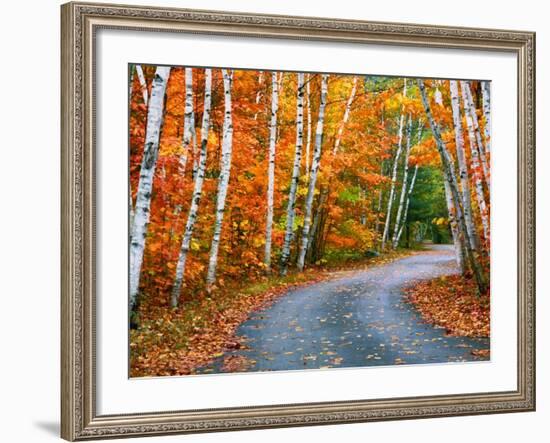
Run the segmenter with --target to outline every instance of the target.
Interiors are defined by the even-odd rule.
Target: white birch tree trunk
[[[366,226],[367,224],[367,213],[366,204],[367,196],[367,192],[360,183],[359,186],[359,191],[361,203],[361,211],[359,219],[359,221],[362,226]]]
[[[218,259],[219,244],[220,244],[225,208],[225,204],[230,176],[231,167],[232,145],[233,131],[231,91],[233,76],[228,70],[222,68],[225,101],[224,108],[224,120],[222,140],[222,153],[220,174],[218,184],[214,233],[211,246],[206,284],[209,291],[215,282]]]
[[[178,171],[180,176],[184,176],[188,159],[190,152],[193,135],[194,127],[193,93],[193,72],[192,68],[185,68],[185,97],[184,120],[184,127],[182,141],[182,152],[179,159],[179,166]]]
[[[259,71],[258,80],[258,90],[256,94],[255,100],[255,104],[258,105],[260,102],[262,96],[262,92],[261,87],[263,83],[263,75],[264,75],[263,71]],[[253,119],[257,121],[258,112],[255,112]]]
[[[463,98],[464,109],[465,111],[467,123],[469,130],[475,136],[475,140],[479,154],[479,158],[482,168],[483,174],[488,190],[490,190],[490,174],[488,161],[485,153],[485,149],[481,135],[480,128],[473,100],[469,82],[465,81],[460,81]]]
[[[483,111],[485,121],[484,125],[485,145],[486,153],[491,153],[491,124],[492,126],[491,117],[490,90],[490,82],[486,81],[482,81],[481,84],[482,89]]]
[[[287,208],[287,215],[285,235],[281,258],[281,275],[286,275],[290,253],[290,248],[293,237],[296,195],[299,180],[303,142],[303,118],[304,84],[304,73],[298,73],[297,107],[296,130],[296,142],[293,169],[290,186]]]
[[[407,222],[408,211],[410,203],[410,198],[414,188],[418,171],[418,165],[419,164],[415,165],[415,169],[412,177],[411,182],[408,188],[406,201],[403,216],[402,221],[397,237],[397,244],[402,236],[403,229]]]
[[[468,260],[475,276],[477,285],[480,293],[486,293],[488,287],[485,276],[480,264],[475,257],[473,246],[467,232],[465,221],[460,206],[461,200],[457,181],[454,169],[453,161],[442,138],[440,128],[433,118],[430,105],[426,94],[423,80],[417,78],[417,83],[420,90],[423,104],[436,144],[442,163],[446,181],[448,181],[453,200],[455,204],[458,227],[461,239],[463,240]]]
[[[306,181],[309,182],[310,161],[311,153],[310,153],[312,133],[311,116],[310,90],[310,74],[306,74],[305,84],[306,88],[307,117],[307,135],[306,139],[305,164],[306,165],[305,169]]]
[[[156,71],[152,87],[151,98],[149,102],[144,150],[140,172],[133,223],[131,230],[130,247],[130,272],[129,279],[130,313],[135,308],[139,286],[141,268],[150,213],[150,206],[153,181],[158,155],[160,133],[163,120],[164,100],[166,88],[170,73],[170,67],[158,66]]]
[[[375,224],[375,230],[376,234],[379,234],[380,218],[380,216],[382,212],[383,192],[383,190],[381,186],[378,192],[378,196],[377,213]],[[383,168],[383,163],[382,165],[382,170]]]
[[[303,269],[310,244],[316,234],[319,223],[318,217],[322,217],[324,207],[327,203],[330,191],[330,182],[332,174],[332,167],[334,159],[337,154],[339,149],[344,128],[350,116],[351,108],[357,89],[357,83],[358,77],[353,77],[353,85],[344,110],[344,114],[339,126],[332,151],[331,155],[332,157],[329,162],[329,167],[328,172],[329,182],[327,186],[322,189],[314,222],[312,227],[310,222],[309,234],[307,238],[302,240],[302,244],[305,244],[305,250],[301,249],[299,258],[298,259],[298,264],[300,267],[300,260],[304,261],[304,263],[301,265]],[[312,175],[310,174],[307,179],[308,185]],[[305,212],[307,213],[307,197]],[[310,216],[312,212],[310,207]]]
[[[483,189],[482,179],[479,170],[479,161],[477,153],[476,144],[474,140],[470,139],[471,155],[472,160],[474,184],[476,193],[477,201],[482,223],[484,238],[487,239],[489,238],[489,216],[484,194]]]
[[[195,125],[195,115],[194,111],[192,112],[190,126],[191,124],[191,138],[192,142],[193,164],[192,179],[195,180],[198,170],[200,159],[200,154],[199,149],[197,146],[197,139]]]
[[[133,89],[133,81],[135,70],[135,66],[134,64],[130,64],[130,68],[128,81],[129,87],[129,93],[128,97],[129,105],[130,105],[132,101]]]
[[[403,217],[402,216],[402,221],[397,237],[397,242],[398,244],[402,234],[403,230],[407,220],[408,211],[410,203],[410,199],[413,191],[417,176],[418,170],[419,169],[418,164],[416,164],[413,176],[410,184],[407,191],[406,200]],[[419,120],[417,138],[417,145],[421,143],[423,135],[424,127],[424,122],[421,120]]]
[[[357,79],[356,75],[353,79],[353,86],[347,101],[343,118],[340,123],[334,145],[332,154],[334,156],[338,153],[344,128],[349,119],[351,111],[351,107],[356,94],[358,77]]]
[[[482,223],[484,239],[489,239],[489,216],[483,188],[483,183],[479,155],[479,151],[476,139],[473,118],[472,120],[470,112],[465,108],[466,119],[468,131],[468,136],[471,156],[473,177],[476,196]],[[466,96],[463,89],[464,106],[468,107]]]
[[[391,220],[391,215],[397,177],[397,171],[399,160],[401,154],[402,148],[403,130],[404,120],[404,116],[403,111],[400,116],[398,143],[397,149],[392,169],[392,173],[389,197],[385,223],[384,228],[381,244],[381,249],[384,250],[385,248],[386,242],[388,239]],[[407,79],[404,79],[403,97],[406,97],[407,85]]]
[[[379,230],[381,220],[380,219],[382,214],[383,192],[383,187],[380,185],[378,193],[378,199],[377,212],[375,224],[375,231],[378,236]],[[385,160],[380,160],[380,176],[384,176]],[[385,131],[384,117],[384,113],[382,109],[381,124]]]
[[[148,104],[148,91],[147,84],[141,65],[135,65],[136,72],[137,74],[141,89],[144,103],[146,107]]]
[[[449,217],[449,221],[451,229],[456,257],[457,264],[462,274],[465,274],[465,269],[464,249],[461,237],[459,231],[457,219],[457,209],[454,204],[452,194],[448,180],[444,180],[445,193]]]
[[[398,235],[400,227],[403,210],[405,203],[406,194],[408,181],[408,164],[411,146],[412,118],[409,113],[406,136],[406,147],[404,157],[404,167],[402,183],[398,209],[394,225],[394,232],[392,240],[392,248],[396,249],[398,245]]]
[[[185,273],[186,258],[190,248],[195,223],[197,218],[199,206],[202,194],[202,188],[205,176],[207,156],[207,147],[210,122],[211,96],[212,73],[211,69],[205,69],[205,85],[204,108],[202,122],[200,156],[199,161],[190,208],[188,214],[186,224],[179,255],[174,283],[172,291],[171,304],[173,308],[178,306],[181,289]]]
[[[307,251],[312,215],[312,207],[316,182],[319,169],[322,150],[322,146],[325,110],[328,86],[327,88],[328,75],[322,75],[321,94],[319,110],[316,130],[314,151],[306,200],[304,220],[301,243],[299,253],[297,264],[299,270],[302,271],[305,263],[305,256]],[[346,107],[346,112],[349,118],[349,112]],[[341,130],[338,135],[341,136]],[[356,80],[354,86],[356,85]]]
[[[265,251],[264,262],[267,274],[271,272],[271,260],[272,238],[273,214],[274,191],[275,183],[275,162],[276,146],[277,124],[278,100],[278,81],[276,72],[272,72],[272,90],[271,117],[269,129],[269,143],[268,166],[268,178],[267,201],[266,227],[265,238]]]
[[[262,94],[262,90],[259,88],[256,95],[255,102],[257,104],[259,104],[261,99]],[[264,75],[263,71],[259,71],[258,80],[258,86],[261,87],[263,83],[263,75]]]
[[[462,203],[467,232],[472,242],[473,247],[477,251],[479,247],[479,243],[477,233],[473,221],[471,201],[470,179],[469,174],[465,151],[464,140],[462,129],[462,121],[460,107],[460,98],[458,90],[458,84],[456,80],[450,80],[451,105],[452,109],[457,157],[458,163],[458,169],[462,193]]]

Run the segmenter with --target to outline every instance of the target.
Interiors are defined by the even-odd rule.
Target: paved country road
[[[472,349],[489,349],[489,338],[477,339],[445,336],[445,330],[425,323],[415,308],[403,300],[403,289],[415,281],[458,273],[452,246],[434,245],[416,254],[365,270],[339,273],[334,279],[291,290],[266,309],[252,314],[236,331],[243,345],[240,349],[227,352],[208,365],[199,369],[197,373],[288,370],[404,364],[455,362],[484,360],[488,358],[472,356]]]

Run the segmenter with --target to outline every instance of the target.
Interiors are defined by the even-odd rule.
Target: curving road
[[[455,362],[484,360],[488,358],[473,356],[472,349],[489,349],[489,338],[477,339],[445,336],[445,330],[424,323],[419,313],[401,297],[403,288],[418,280],[457,273],[452,245],[433,245],[427,250],[399,260],[362,271],[341,272],[335,279],[291,290],[267,309],[254,313],[235,331],[244,345],[239,349],[227,352],[208,365],[199,369],[196,373],[288,370],[404,364]]]

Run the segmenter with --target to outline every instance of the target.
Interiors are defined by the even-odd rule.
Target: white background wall
[[[8,3],[2,8],[0,79],[1,102],[0,113],[0,187],[1,191],[0,231],[3,235],[0,241],[0,392],[1,439],[8,442],[39,442],[57,440],[59,424],[59,95],[59,0],[28,0]],[[547,79],[550,75],[548,14],[543,1],[497,1],[461,0],[453,3],[436,0],[394,0],[390,2],[360,2],[352,0],[266,0],[259,2],[240,0],[128,0],[134,3],[207,9],[350,18],[356,19],[531,30],[537,32],[538,174],[537,182],[538,192],[538,323],[537,334],[538,412],[531,413],[316,427],[155,438],[140,441],[161,441],[216,442],[223,438],[225,442],[331,441],[422,442],[545,441],[550,417],[550,360],[546,340],[550,340],[550,322],[545,322],[545,313],[550,311],[548,296],[549,231],[543,225],[550,212],[550,174],[544,174],[543,167],[550,162],[550,153],[543,138],[550,115],[545,99],[550,99]]]

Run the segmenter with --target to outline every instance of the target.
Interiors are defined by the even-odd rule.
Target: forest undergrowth
[[[341,272],[351,272],[385,264],[415,253],[413,250],[400,249],[375,257],[367,258],[356,253],[326,254],[333,259],[311,267],[302,272],[293,271],[284,276],[276,274],[259,278],[252,282],[246,279],[232,282],[209,293],[205,290],[191,300],[185,301],[177,309],[161,306],[152,306],[142,303],[139,308],[139,328],[130,331],[130,341],[131,377],[182,375],[192,374],[196,368],[205,365],[228,350],[240,348],[245,345],[234,334],[239,325],[245,321],[251,313],[267,307],[291,289],[305,286],[338,277]]]

